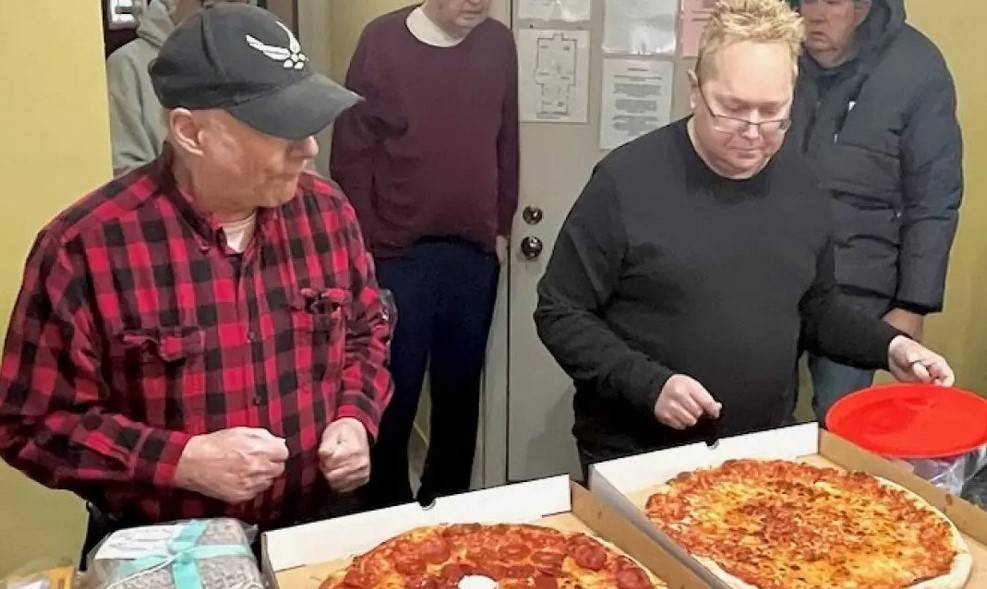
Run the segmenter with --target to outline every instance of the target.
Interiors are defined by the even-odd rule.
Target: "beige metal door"
[[[587,180],[594,165],[607,153],[599,147],[599,128],[602,65],[603,1],[593,1],[593,18],[588,27],[591,32],[589,124],[541,123],[522,124],[521,133],[521,200],[514,226],[509,273],[507,336],[508,344],[506,417],[506,479],[519,480],[567,472],[578,473],[578,463],[572,433],[572,382],[559,368],[537,337],[532,317],[537,301],[536,287],[547,263],[562,222]],[[688,110],[687,83],[688,60],[677,60],[673,114],[681,115]],[[525,220],[525,208],[531,221],[540,216],[541,220],[532,224]],[[531,23],[515,22],[515,31]],[[497,427],[488,420],[487,428]]]

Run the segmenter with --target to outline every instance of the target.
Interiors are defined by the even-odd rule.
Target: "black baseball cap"
[[[162,106],[167,109],[182,107],[190,110],[219,108],[262,133],[288,139],[301,139],[315,134],[327,126],[344,111],[361,100],[359,96],[311,69],[308,59],[292,32],[268,11],[251,5],[222,3],[204,9],[178,26],[167,39],[149,69],[152,84]]]

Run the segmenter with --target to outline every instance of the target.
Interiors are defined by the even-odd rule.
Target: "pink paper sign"
[[[683,57],[697,57],[701,36],[715,4],[717,0],[683,0],[681,19],[681,44]]]

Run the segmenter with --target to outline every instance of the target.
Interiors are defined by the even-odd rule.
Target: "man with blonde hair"
[[[791,421],[795,403],[795,367],[800,347],[861,367],[889,369],[900,380],[951,384],[954,376],[946,361],[887,324],[856,312],[842,302],[835,287],[827,203],[797,153],[784,148],[803,29],[800,17],[781,0],[720,0],[703,37],[696,70],[690,74],[692,115],[619,148],[601,161],[565,222],[540,287],[535,317],[542,340],[576,383],[574,431],[584,467],[593,462],[635,452],[779,426]]]

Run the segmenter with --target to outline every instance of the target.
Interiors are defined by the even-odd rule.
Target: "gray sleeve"
[[[607,325],[602,314],[618,282],[627,245],[624,223],[619,212],[616,189],[605,171],[598,167],[564,223],[545,273],[538,286],[538,303],[534,318],[540,338],[564,370],[575,380],[590,383],[601,397],[628,403],[644,414],[651,415],[662,387],[673,372],[659,362],[632,348]]]
[[[160,148],[156,146],[144,123],[145,114],[140,103],[140,73],[133,62],[114,53],[106,62],[107,74],[108,97],[113,173],[115,177],[130,171],[154,160],[159,154]],[[162,116],[159,109],[153,116]]]

